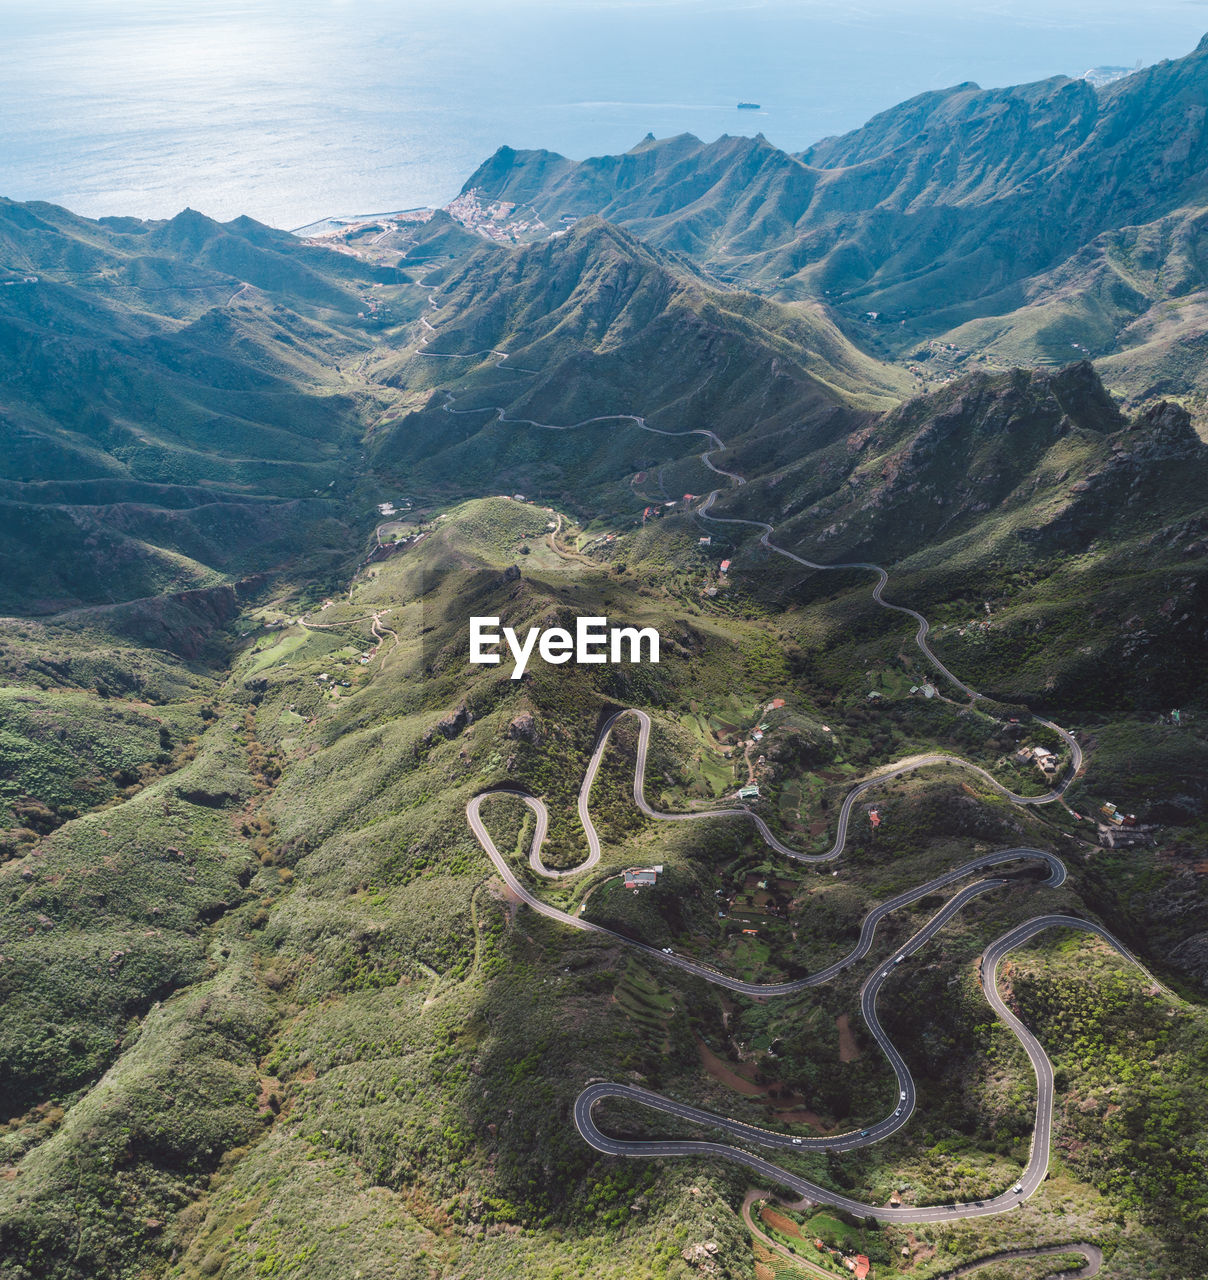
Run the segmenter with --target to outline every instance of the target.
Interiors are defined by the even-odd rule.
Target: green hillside
[[[1204,109],[1208,96],[1208,46],[1203,42],[1187,57],[1151,66],[1099,89],[1064,77],[989,91],[969,82],[926,93],[879,114],[861,128],[791,156],[761,138],[649,138],[625,154],[572,162],[548,152],[501,149],[466,182],[462,197],[484,208],[498,201],[524,202],[554,228],[565,217],[604,216],[665,250],[682,253],[714,278],[787,301],[823,305],[857,347],[896,360],[928,387],[970,368],[1065,364],[1084,355],[1095,358],[1109,385],[1138,403],[1153,395],[1202,394],[1203,274],[1197,246],[1207,193],[1204,178]]]
[[[869,1258],[874,1276],[934,1280],[1001,1253],[1013,1275],[1092,1248],[1102,1280],[1205,1274],[1208,835],[1208,452],[1200,413],[1196,244],[1203,50],[1096,91],[1082,81],[928,94],[795,158],[759,140],[675,138],[594,162],[501,150],[465,193],[532,203],[554,233],[488,243],[447,213],[329,228],[304,241],[244,219],[88,220],[45,205],[0,205],[0,538],[0,1280],[646,1278],[769,1277],[773,1254],[743,1224],[744,1199],[771,1206],[774,1178],[710,1152],[629,1159],[588,1145],[574,1105],[588,1082],[615,1081],[787,1137],[768,1158],[825,1198],[755,1217],[772,1242],[849,1275],[828,1247]],[[972,1213],[1027,1176],[1038,1091],[1020,1041],[987,1003],[983,951],[1010,928],[1053,912],[1113,932],[1147,974],[1093,933],[1051,930],[1008,953],[996,984],[1055,1066],[1052,1159],[1009,1212]],[[490,616],[519,633],[600,617],[660,633],[661,662],[472,664],[469,619]],[[747,1142],[728,1131],[610,1095],[593,1115],[609,1139]],[[859,958],[820,984],[760,993],[740,986],[802,980],[852,952],[869,911],[902,895]],[[876,975],[879,1019],[913,1080],[910,1108],[862,1007]],[[1124,127],[1145,156],[1110,185]],[[790,1138],[861,1134],[843,1150],[798,1149]],[[606,726],[587,806],[599,845],[580,819],[583,778]],[[1174,121],[1187,121],[1184,148],[1154,149]],[[907,943],[968,888],[928,942]],[[655,885],[625,886],[633,868],[659,868]],[[917,1223],[881,1212],[896,1202],[926,1211]]]
[[[0,370],[6,387],[0,435],[0,546],[11,569],[0,586],[0,611],[43,613],[208,586],[295,560],[300,549],[346,556],[353,545],[342,501],[350,491],[349,467],[367,423],[382,410],[382,399],[354,375],[371,344],[355,313],[365,299],[407,290],[403,273],[303,245],[298,239],[243,219],[224,226],[187,211],[168,223],[82,219],[55,207],[0,202],[0,265],[10,278],[0,292]]]

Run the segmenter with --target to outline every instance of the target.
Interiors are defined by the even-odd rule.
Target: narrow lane
[[[990,944],[982,956],[981,969],[987,999],[1025,1049],[1037,1080],[1037,1111],[1026,1171],[1012,1189],[983,1201],[942,1206],[892,1207],[865,1204],[803,1179],[741,1148],[704,1140],[631,1141],[609,1137],[594,1124],[593,1108],[606,1098],[624,1098],[769,1148],[843,1150],[881,1140],[908,1122],[916,1101],[915,1085],[905,1062],[880,1025],[876,1007],[879,990],[899,963],[928,942],[968,901],[1010,882],[990,877],[961,888],[901,949],[890,964],[881,966],[861,986],[861,1010],[869,1029],[894,1069],[899,1095],[892,1114],[868,1129],[823,1139],[779,1134],[701,1110],[637,1087],[605,1082],[590,1083],[575,1101],[576,1128],[588,1143],[605,1154],[631,1156],[709,1155],[739,1163],[813,1200],[883,1220],[929,1222],[988,1216],[1019,1206],[1047,1176],[1052,1121],[1053,1069],[1040,1043],[1004,1003],[996,989],[997,966],[1009,951],[1054,926],[1081,929],[1105,939],[1127,960],[1140,967],[1124,946],[1099,924],[1069,915],[1044,915],[1023,923]],[[1049,721],[1033,717],[1060,736],[1070,751],[1070,765],[1062,781],[1045,795],[1029,798],[1009,791],[982,767],[947,754],[927,754],[880,769],[848,792],[840,811],[834,844],[823,854],[806,854],[782,844],[760,816],[745,809],[720,809],[669,815],[652,809],[643,790],[652,719],[645,710],[630,708],[612,717],[601,731],[580,787],[577,808],[590,850],[586,861],[569,871],[552,872],[541,863],[540,848],[548,828],[548,812],[540,798],[513,791],[538,815],[529,864],[540,876],[563,878],[591,869],[601,861],[601,844],[589,812],[590,795],[611,730],[623,714],[638,717],[639,733],[633,792],[636,805],[648,817],[662,822],[740,816],[749,818],[772,849],[800,861],[819,862],[839,857],[845,845],[852,808],[861,794],[882,780],[931,765],[953,765],[973,771],[1014,804],[1033,806],[1057,801],[1083,766],[1082,750],[1071,733]],[[577,929],[604,934],[657,960],[744,995],[781,996],[827,981],[868,953],[877,924],[889,912],[1001,862],[1028,858],[1049,864],[1048,885],[1059,886],[1066,878],[1065,865],[1050,852],[1022,847],[987,855],[881,904],[865,915],[856,947],[845,957],[817,973],[788,983],[754,984],[735,979],[695,960],[659,950],[542,902],[517,878],[494,844],[481,819],[481,805],[493,792],[476,795],[466,807],[470,827],[508,886],[536,912]],[[760,543],[768,550],[814,571],[864,570],[877,576],[871,595],[880,607],[908,615],[917,622],[915,643],[928,662],[973,704],[985,697],[954,675],[929,646],[930,622],[918,611],[883,599],[889,572],[872,562],[817,563],[771,542],[774,527],[766,522],[711,514],[721,491],[713,489],[696,512],[705,520],[760,529]],[[608,421],[628,421],[643,430],[667,436],[703,435],[711,446],[699,455],[704,466],[741,487],[746,479],[715,464],[711,455],[727,448],[715,433],[703,427],[676,432],[650,427],[641,415],[609,413],[564,426],[508,417],[504,406],[458,410],[448,392],[445,410],[453,414],[492,412],[500,423],[550,430],[571,430]]]
[[[928,1206],[883,1206],[858,1201],[792,1173],[741,1148],[706,1140],[627,1140],[607,1136],[594,1124],[593,1107],[608,1098],[626,1099],[765,1147],[792,1150],[847,1150],[881,1140],[905,1122],[914,1106],[914,1085],[903,1062],[874,1021],[870,1025],[882,1046],[889,1049],[895,1072],[908,1081],[897,1122],[885,1121],[862,1132],[829,1138],[792,1138],[694,1108],[636,1087],[610,1083],[589,1084],[576,1099],[574,1116],[577,1128],[588,1143],[606,1155],[637,1157],[709,1155],[743,1165],[815,1202],[833,1205],[857,1215],[892,1222],[946,1222],[998,1214],[1018,1207],[1043,1183],[1048,1171],[1053,1099],[1053,1069],[1039,1042],[1007,1008],[994,986],[998,963],[1010,951],[1050,927],[1078,928],[1103,938],[1130,961],[1137,962],[1111,934],[1096,923],[1070,916],[1053,915],[1029,920],[993,942],[983,955],[981,964],[989,976],[985,986],[988,999],[1020,1041],[1033,1066],[1038,1088],[1035,1128],[1026,1170],[1011,1189],[984,1200]],[[862,1009],[868,1017],[877,989],[890,971],[882,968],[862,989]],[[970,891],[949,903],[940,915],[949,916],[974,894]],[[990,885],[974,885],[970,890],[982,892]]]
[[[740,1148],[703,1140],[634,1141],[610,1137],[599,1129],[592,1115],[595,1105],[607,1098],[625,1099],[678,1118],[726,1132],[733,1137],[776,1150],[849,1150],[883,1140],[907,1123],[916,1105],[916,1087],[907,1065],[879,1022],[876,1007],[880,989],[900,964],[929,941],[973,898],[1011,883],[1003,878],[986,878],[965,886],[898,950],[893,962],[880,965],[861,987],[861,1013],[894,1072],[899,1096],[890,1116],[863,1130],[824,1137],[797,1137],[721,1116],[635,1086],[609,1082],[591,1083],[576,1099],[574,1115],[577,1128],[588,1143],[605,1154],[630,1156],[715,1155],[743,1164],[813,1200],[833,1204],[855,1213],[896,1221],[947,1221],[994,1214],[1017,1206],[1036,1190],[1047,1174],[1052,1122],[1053,1072],[1041,1044],[1004,1003],[996,988],[997,968],[1006,954],[1049,928],[1076,928],[1100,936],[1153,980],[1128,950],[1101,925],[1073,916],[1052,913],[1023,922],[990,944],[982,955],[981,970],[988,1001],[1025,1048],[1038,1084],[1036,1120],[1028,1164],[1015,1189],[982,1201],[952,1205],[891,1208],[863,1203],[814,1184]],[[519,792],[495,791],[474,796],[466,808],[470,826],[503,879],[517,896],[538,913],[573,928],[603,935],[659,961],[743,995],[764,997],[791,994],[828,981],[869,953],[878,922],[891,912],[981,870],[1023,858],[1042,862],[1050,868],[1046,883],[1057,887],[1065,881],[1065,866],[1050,852],[1020,847],[987,854],[882,903],[864,916],[859,941],[849,954],[818,972],[790,982],[759,984],[733,978],[695,960],[665,952],[568,913],[537,898],[515,874],[493,842],[481,819],[482,804],[493,796],[510,795],[520,798],[539,815],[530,862],[539,852],[546,827],[540,820],[545,805],[538,799]]]

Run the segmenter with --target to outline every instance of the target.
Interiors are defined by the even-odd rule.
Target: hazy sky
[[[542,146],[576,156],[627,149],[646,133],[762,133],[790,151],[857,126],[872,114],[916,93],[968,80],[991,86],[1082,72],[1093,65],[1147,63],[1190,52],[1208,25],[1208,3],[1168,0],[1119,2],[865,0],[840,4],[809,0],[399,0],[123,0],[49,0],[40,4],[0,2],[0,194],[57,201],[86,214],[169,215],[187,203],[226,218],[243,211],[279,225],[296,225],[328,213],[378,210],[445,201],[497,145]],[[738,99],[760,102],[760,113],[735,112]]]

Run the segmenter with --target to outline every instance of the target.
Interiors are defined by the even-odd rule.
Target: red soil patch
[[[819,1116],[800,1105],[805,1100],[775,1084],[770,1086],[760,1085],[753,1078],[759,1069],[752,1063],[734,1064],[716,1054],[702,1041],[697,1039],[698,1055],[707,1074],[720,1083],[745,1097],[762,1099],[771,1107],[777,1102],[785,1104],[773,1110],[775,1118],[787,1124],[804,1124],[820,1132],[827,1132],[827,1127]]]
[[[848,1015],[844,1014],[837,1017],[836,1022],[839,1038],[839,1051],[840,1061],[845,1063],[857,1060],[860,1055],[854,1036],[851,1030]]]
[[[764,1223],[785,1235],[798,1238],[803,1238],[800,1229],[796,1223],[786,1216],[768,1207],[764,1207],[761,1211],[760,1217]]]
[[[510,887],[504,884],[501,897],[505,907],[509,927],[514,924],[517,913],[523,901]]]
[[[763,1097],[766,1090],[751,1079],[757,1070],[754,1064],[732,1064],[715,1053],[702,1041],[697,1039],[697,1047],[699,1056],[706,1072],[721,1083],[746,1097]]]

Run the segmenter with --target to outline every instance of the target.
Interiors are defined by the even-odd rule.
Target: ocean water
[[[548,148],[576,158],[628,149],[644,136],[691,132],[703,138],[760,132],[789,151],[850,128],[912,94],[968,80],[991,86],[1081,72],[1094,65],[1148,63],[1189,52],[1208,25],[1208,4],[1176,0],[1051,3],[1023,0],[917,3],[912,0],[515,0],[507,4],[468,0],[50,0],[41,4],[0,0],[0,195],[52,201],[84,214],[167,217],[188,205],[223,219],[246,213],[276,226],[295,227],[329,214],[383,211],[449,201],[476,166],[500,145]],[[738,112],[739,99],[761,103],[760,112]]]

